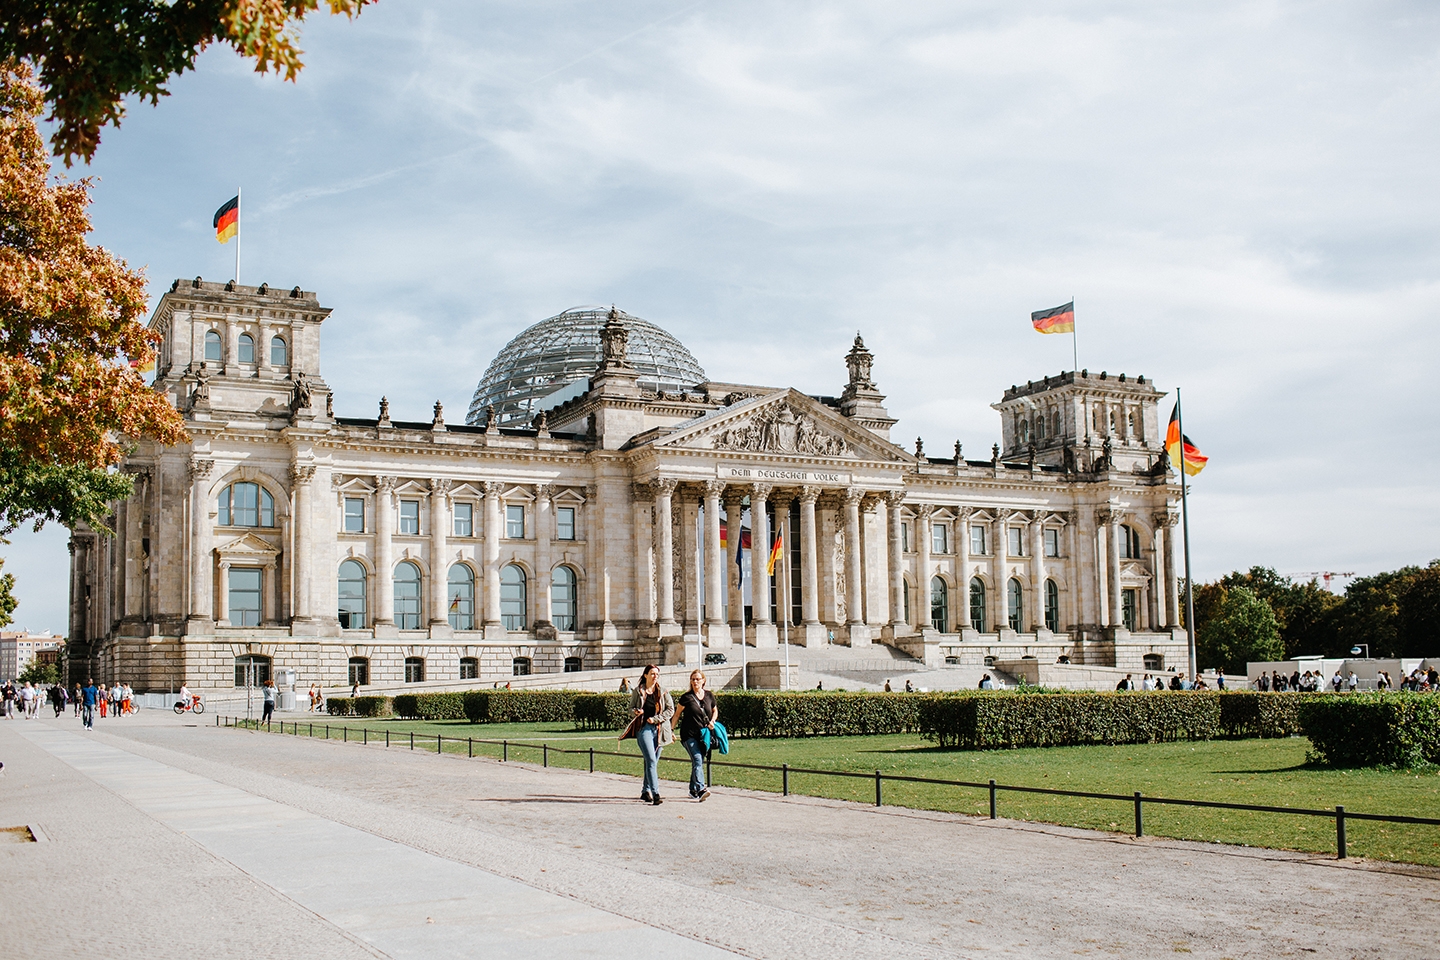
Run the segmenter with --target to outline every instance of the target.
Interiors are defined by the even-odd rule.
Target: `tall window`
[[[1120,556],[1125,559],[1141,559],[1141,541],[1138,533],[1128,525],[1121,525],[1119,530],[1120,534]]]
[[[936,576],[931,580],[931,624],[938,631],[942,633],[948,631],[948,593],[947,586],[943,578]]]
[[[465,680],[477,679],[479,671],[479,660],[475,657],[461,657],[459,665],[459,671],[460,679]]]
[[[288,345],[284,338],[279,336],[276,336],[271,339],[270,348],[271,352],[270,357],[271,366],[282,367],[288,366]]]
[[[501,570],[501,606],[502,624],[506,630],[517,631],[525,629],[527,603],[526,578],[523,568],[511,563]]]
[[[551,595],[552,613],[552,623],[558,631],[571,631],[575,630],[577,600],[576,591],[576,575],[570,567],[564,565],[555,568],[552,575]]]
[[[904,619],[907,623],[911,622],[911,605],[910,594],[911,592],[909,580],[902,581],[903,613]]]
[[[474,505],[470,503],[456,503],[453,507],[453,535],[457,537],[473,537],[473,521]]]
[[[1046,435],[1046,418],[1043,412],[1037,418],[1035,426],[1035,437],[1037,441],[1043,439]]]
[[[417,565],[409,561],[404,561],[396,567],[394,575],[394,613],[396,626],[400,629],[419,629],[421,624],[421,573]]]
[[[1045,583],[1045,619],[1047,629],[1053,632],[1058,632],[1059,606],[1058,589],[1057,585],[1053,579],[1047,579]]]
[[[949,543],[948,538],[949,528],[947,524],[939,523],[932,524],[932,552],[939,554],[945,554],[949,553]]]
[[[364,498],[351,498],[347,497],[344,501],[344,531],[348,533],[363,533],[365,529],[364,518]]]
[[[970,528],[971,554],[984,555],[988,553],[986,545],[986,527],[982,525],[972,525]]]
[[[980,578],[976,577],[969,582],[969,613],[971,628],[983,634],[986,630],[986,594],[984,582]]]
[[[220,362],[223,358],[223,347],[221,338],[218,332],[211,330],[205,334],[204,360]]]
[[[240,688],[251,686],[256,688],[263,687],[266,681],[270,679],[271,673],[271,659],[265,656],[248,654],[237,656],[234,661],[234,669],[235,687]]]
[[[576,540],[575,516],[575,507],[561,507],[556,509],[557,540]]]
[[[352,687],[357,685],[364,686],[369,684],[369,660],[364,657],[350,657],[348,661],[348,682]]]
[[[447,589],[448,603],[448,618],[450,626],[457,630],[474,630],[474,603],[475,581],[474,574],[469,565],[458,563],[451,566],[448,575]]]
[[[1010,628],[1017,632],[1022,632],[1023,622],[1023,589],[1018,579],[1012,577],[1008,582],[1007,588],[1008,612],[1008,619]]]
[[[517,676],[528,676],[531,672],[532,663],[530,658],[526,657],[515,657],[512,661],[512,675]]]
[[[506,539],[525,539],[525,517],[523,505],[506,505]]]
[[[1059,538],[1060,530],[1053,528],[1046,528],[1043,533],[1044,553],[1045,557],[1059,557]]]
[[[255,342],[253,337],[247,333],[242,333],[238,339],[238,362],[242,363],[251,364],[255,363]]]
[[[420,531],[419,511],[420,507],[419,501],[411,500],[401,500],[399,506],[399,533],[403,535],[418,535]]]
[[[902,521],[900,526],[901,532],[902,548],[902,552],[907,553],[911,551],[910,540],[910,523]]]
[[[219,523],[223,526],[228,525],[258,527],[274,527],[274,501],[272,495],[258,484],[251,482],[237,482],[227,487],[220,494],[218,504]]]
[[[1018,424],[1019,443],[1023,444],[1029,442],[1030,434],[1030,426],[1028,420],[1021,419]]]
[[[229,602],[229,619],[233,626],[257,626],[261,623],[262,605],[262,570],[255,568],[231,567],[228,572]]]
[[[1122,592],[1122,617],[1125,628],[1130,631],[1135,631],[1137,618],[1137,590],[1133,588],[1124,588]]]
[[[339,609],[338,613],[340,624],[343,629],[363,629],[366,625],[366,572],[364,566],[357,560],[349,559],[340,564],[338,580]]]
[[[1014,557],[1021,557],[1025,555],[1024,550],[1023,536],[1024,532],[1023,528],[1017,527],[1006,527],[1008,542],[1008,555]]]
[[[409,683],[419,683],[425,681],[425,660],[420,657],[406,657],[404,664],[404,682]]]

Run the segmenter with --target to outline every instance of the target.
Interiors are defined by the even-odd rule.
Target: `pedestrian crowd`
[[[103,717],[131,715],[136,709],[133,687],[119,681],[108,687],[104,685],[95,686],[90,680],[84,688],[78,682],[71,691],[58,681],[45,688],[26,680],[22,685],[7,680],[0,688],[0,696],[3,700],[3,708],[0,712],[6,719],[13,719],[17,714],[26,719],[35,719],[45,701],[49,703],[56,718],[63,714],[67,706],[73,706],[75,716],[81,716],[86,702]],[[86,692],[93,688],[93,696]]]
[[[1288,676],[1274,669],[1268,675],[1263,673],[1251,683],[1254,689],[1263,692],[1316,692],[1353,693],[1360,689],[1362,681],[1352,668],[1348,674],[1337,668],[1333,675],[1327,680],[1322,670],[1294,671]],[[1408,675],[1402,675],[1398,690],[1414,692],[1440,692],[1440,675],[1433,666],[1428,668],[1416,668]],[[1388,671],[1377,671],[1374,689],[1381,692],[1397,688]]]

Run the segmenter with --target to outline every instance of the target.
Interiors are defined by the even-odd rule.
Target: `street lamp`
[[[1363,659],[1370,659],[1368,644],[1355,644],[1349,651],[1352,656],[1360,656],[1363,648]]]

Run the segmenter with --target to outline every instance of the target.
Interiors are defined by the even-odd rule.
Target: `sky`
[[[615,304],[668,330],[688,346],[712,378],[836,395],[845,383],[844,355],[860,330],[902,444],[984,458],[1000,433],[995,403],[1006,387],[1071,368],[1071,338],[1035,334],[1028,313],[1075,299],[1080,367],[1151,378],[1168,396],[1183,388],[1187,433],[1210,459],[1190,498],[1194,575],[1203,580],[1261,563],[1285,573],[1376,572],[1440,557],[1439,436],[1428,371],[1440,357],[1440,122],[1440,9],[1429,3],[1141,2],[806,3],[517,0],[381,0],[355,20],[316,15],[303,26],[306,67],[294,84],[259,74],[226,47],[210,48],[157,106],[133,102],[120,129],[107,129],[92,166],[94,240],[147,272],[154,300],[178,277],[232,278],[235,247],[215,244],[211,215],[243,186],[242,282],[314,290],[334,312],[324,326],[322,368],[340,416],[373,416],[383,393],[397,419],[428,420],[435,400],[458,422],[491,358],[524,327],[578,304]],[[17,627],[66,631],[67,532],[51,527],[0,548],[18,582]]]

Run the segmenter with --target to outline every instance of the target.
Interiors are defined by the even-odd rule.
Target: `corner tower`
[[[1143,377],[1113,376],[1104,371],[1094,375],[1085,370],[1064,372],[1006,390],[1001,401],[991,406],[1001,414],[1004,460],[1033,458],[1037,464],[1064,467],[1081,472],[1106,469],[1124,472],[1150,472],[1163,458],[1163,436],[1158,425],[1158,401],[1165,395]]]

